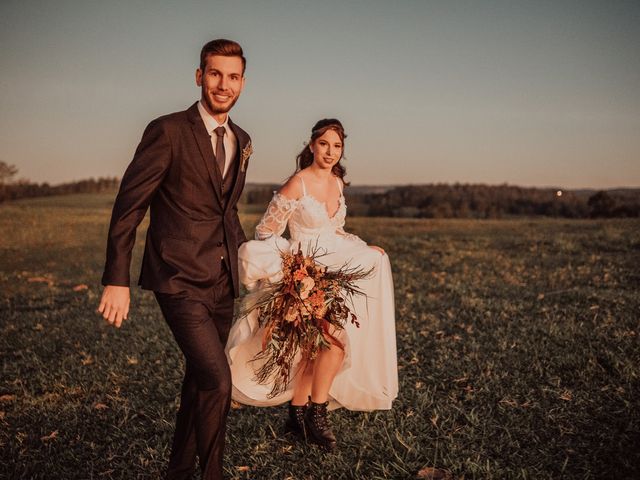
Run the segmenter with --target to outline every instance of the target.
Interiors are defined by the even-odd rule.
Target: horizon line
[[[542,185],[542,186],[518,184],[506,182],[496,183],[451,181],[453,182],[434,182],[422,183],[408,182],[382,183],[378,184],[372,183],[367,183],[359,184],[352,181],[350,186],[365,188],[399,187],[412,186],[447,185],[480,185],[492,187],[505,186],[533,189],[541,189],[569,191],[584,190],[635,190],[640,189],[640,185],[634,186],[596,187],[564,187],[556,185]],[[49,183],[48,181],[38,182],[27,179],[21,179],[4,185],[16,184],[22,181],[38,184],[48,183],[52,187],[69,184],[78,183],[83,181],[116,178],[119,183],[123,177],[114,175],[112,176],[93,176],[72,180],[53,183]],[[282,182],[272,181],[247,181],[245,185],[282,185]]]

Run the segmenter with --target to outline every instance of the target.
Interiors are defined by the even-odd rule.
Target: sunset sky
[[[342,120],[349,136],[346,145],[348,177],[355,185],[448,182],[553,186],[568,188],[640,186],[640,1],[487,0],[451,1],[406,0],[312,1],[303,0],[257,1],[57,1],[3,0],[0,4],[0,160],[18,166],[20,177],[34,181],[56,183],[100,176],[121,176],[148,122],[159,115],[188,108],[200,95],[193,78],[202,44],[220,36],[241,42],[248,60],[245,90],[230,116],[253,136],[254,154],[249,165],[249,182],[280,182],[293,171],[294,159],[317,119],[331,116]]]

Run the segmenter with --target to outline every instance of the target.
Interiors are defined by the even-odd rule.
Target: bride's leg
[[[330,348],[320,350],[314,363],[313,379],[311,385],[311,400],[316,403],[323,403],[327,401],[330,387],[341,366],[344,359],[344,349],[339,346],[332,343]]]
[[[323,349],[319,352],[315,361],[313,378],[311,388],[310,402],[305,413],[305,426],[309,440],[322,446],[329,451],[335,449],[337,443],[336,438],[332,431],[328,420],[327,413],[329,390],[336,375],[340,369],[344,358],[344,349],[339,346],[332,343],[330,348]]]
[[[301,360],[300,370],[297,374],[294,387],[292,400],[291,401],[291,405],[298,406],[306,405],[308,398],[311,394],[312,383],[314,370],[314,360]]]
[[[288,407],[288,417],[285,423],[285,432],[294,434],[303,438],[306,438],[304,422],[304,416],[307,408],[308,398],[311,392],[311,385],[313,377],[313,361],[308,359],[302,359],[299,364],[296,374],[294,382],[293,396]]]

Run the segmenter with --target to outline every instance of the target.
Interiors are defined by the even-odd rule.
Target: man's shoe
[[[330,427],[327,416],[327,407],[329,402],[319,403],[312,402],[310,398],[305,414],[304,421],[308,440],[321,446],[330,452],[335,449],[337,443],[336,438]]]

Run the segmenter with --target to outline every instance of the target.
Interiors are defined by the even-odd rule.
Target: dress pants
[[[224,351],[232,321],[234,304],[233,287],[229,271],[223,262],[220,276],[212,292],[210,300],[205,301],[191,298],[186,294],[173,294],[155,293],[162,312],[186,361],[186,368],[167,475],[168,480],[189,479],[195,470],[196,454],[199,458],[203,480],[218,480],[223,478],[223,454],[225,439],[226,422],[231,400],[231,374]]]

